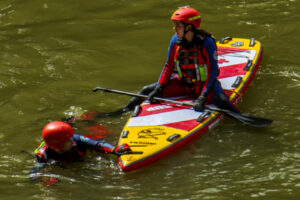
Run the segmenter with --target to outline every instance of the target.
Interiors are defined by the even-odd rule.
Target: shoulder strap
[[[47,159],[47,155],[46,150],[47,147],[44,141],[42,141],[42,142],[39,146],[39,147],[34,150],[34,154],[36,155],[38,159],[46,160]]]
[[[45,141],[42,141],[40,145],[34,150],[34,153],[37,154],[40,149],[45,145]]]

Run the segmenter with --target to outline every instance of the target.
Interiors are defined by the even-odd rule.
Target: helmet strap
[[[191,24],[189,24],[183,23],[184,27],[184,29],[183,36],[179,38],[178,39],[177,43],[178,45],[188,49],[191,48],[191,44],[189,43],[185,37],[186,35],[189,31],[193,31],[193,26],[190,28],[186,30],[187,26]]]
[[[185,37],[186,33],[190,31],[191,29],[191,28],[187,30],[186,31],[186,27],[189,25],[185,23],[184,24],[184,30],[183,37]]]
[[[184,23],[184,31],[183,35],[184,39],[186,35],[189,31],[191,31],[195,33],[195,29],[193,25],[189,24]],[[190,25],[192,26],[186,30],[186,28]]]

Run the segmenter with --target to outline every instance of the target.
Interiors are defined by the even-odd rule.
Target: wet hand
[[[129,148],[131,147],[127,144],[125,143],[121,145],[117,145],[113,150],[112,153],[113,153],[119,156],[130,152],[133,151]]]

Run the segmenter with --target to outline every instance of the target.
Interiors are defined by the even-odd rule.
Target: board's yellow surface
[[[122,155],[120,159],[123,165],[127,166],[151,156],[157,154],[161,151],[171,146],[175,143],[186,137],[198,130],[200,130],[216,117],[220,116],[218,112],[214,112],[197,126],[189,131],[162,126],[127,126],[128,122],[132,119],[129,119],[122,132],[119,140],[119,144],[128,143],[133,151],[139,151],[144,152],[141,154],[136,154]],[[232,38],[232,40],[226,41],[223,45],[217,42],[217,46],[220,47],[239,48],[243,49],[254,50],[257,52],[248,71],[247,71],[238,87],[234,89],[232,89],[233,93],[229,98],[231,100],[241,93],[240,92],[250,76],[254,67],[256,63],[262,48],[261,43],[255,40],[254,47],[249,47],[250,39]],[[233,47],[232,44],[239,41],[243,45],[239,47]],[[168,138],[176,133],[178,137],[171,141],[168,141]],[[128,137],[123,137],[123,132],[128,132]]]

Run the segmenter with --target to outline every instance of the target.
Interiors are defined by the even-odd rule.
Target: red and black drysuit
[[[169,46],[167,59],[157,83],[152,84],[144,87],[139,93],[140,94],[149,95],[158,85],[162,86],[162,93],[158,96],[166,97],[188,95],[194,98],[198,98],[200,95],[204,97],[207,103],[211,103],[216,105],[221,108],[231,110],[235,112],[239,112],[237,108],[230,103],[223,90],[220,83],[217,79],[219,73],[219,69],[217,61],[217,49],[215,41],[210,35],[203,31],[197,31],[191,44],[186,41],[184,42],[175,34],[172,38]],[[137,98],[132,98],[131,100],[125,108],[130,110],[134,108],[134,106],[139,104],[142,102]]]

